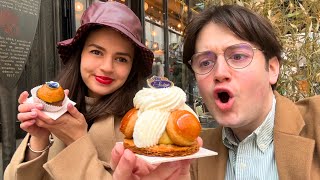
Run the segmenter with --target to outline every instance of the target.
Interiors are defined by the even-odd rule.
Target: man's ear
[[[269,81],[271,85],[275,84],[277,82],[279,75],[280,67],[280,63],[277,57],[276,56],[272,57],[269,61],[268,65],[269,73]]]

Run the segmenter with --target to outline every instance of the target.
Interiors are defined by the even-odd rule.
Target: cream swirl
[[[170,112],[166,111],[151,110],[147,110],[141,113],[138,113],[138,118],[135,125],[133,134],[134,144],[138,147],[140,148],[145,147],[149,147],[157,144],[161,136],[165,130],[168,119],[169,115],[170,117]]]
[[[174,86],[169,88],[156,89],[148,88],[144,88],[138,92],[135,96],[133,100],[134,106],[141,111],[152,110],[156,110],[167,111],[171,112],[178,109],[183,106],[186,101],[186,95],[183,90],[178,87]]]

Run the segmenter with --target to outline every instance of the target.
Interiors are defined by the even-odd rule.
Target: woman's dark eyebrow
[[[100,46],[96,44],[92,43],[93,44],[89,44],[88,47],[92,46],[103,51],[106,51],[106,49],[101,46]],[[123,52],[118,52],[115,54],[119,55],[126,56],[132,59],[133,58],[129,53]]]
[[[129,53],[122,52],[118,52],[115,54],[119,55],[126,56],[130,58],[130,59],[134,59],[133,58]]]
[[[88,45],[87,46],[87,47],[91,47],[92,46],[103,51],[106,51],[106,49],[101,46],[100,46],[96,44],[92,43]]]

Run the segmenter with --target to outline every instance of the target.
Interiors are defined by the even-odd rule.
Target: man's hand
[[[191,178],[189,172],[191,160],[187,160],[165,163],[155,165],[151,165],[136,157],[134,153],[127,149],[125,151],[123,145],[119,144],[116,144],[112,151],[111,167],[114,170],[113,177],[116,180],[149,180],[158,179],[187,180]]]

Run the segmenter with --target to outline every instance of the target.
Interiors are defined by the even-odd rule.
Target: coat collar
[[[114,116],[110,116],[108,117],[102,118],[96,121],[93,124],[90,129],[89,132],[91,139],[96,147],[98,154],[98,158],[103,161],[106,162],[110,162],[111,156],[111,150],[114,146],[116,142],[114,124],[115,123]]]
[[[274,92],[276,99],[276,111],[275,115],[274,138],[275,157],[280,180],[281,179],[310,179],[310,175],[313,153],[315,144],[314,140],[299,136],[305,125],[303,118],[299,110],[293,102],[275,92]],[[204,140],[204,147],[218,152],[217,156],[208,157],[199,159],[197,163],[197,169],[202,173],[198,173],[198,179],[208,180],[213,178],[209,174],[213,175],[215,179],[222,180],[225,178],[226,167],[228,156],[228,151],[222,142],[222,127],[219,127],[213,130],[203,129],[201,136]]]
[[[197,173],[198,177],[198,179],[205,180],[217,179],[218,180],[224,180],[225,178],[225,174],[228,156],[228,151],[222,142],[222,127],[218,127],[218,128],[213,130],[211,129],[206,129],[204,128],[201,133],[201,136],[204,141],[203,142],[203,147],[217,152],[219,154],[217,155],[198,159],[198,161],[196,165],[196,169],[202,173]]]
[[[280,180],[281,179],[309,179],[311,168],[314,150],[315,142],[314,140],[299,136],[305,125],[303,118],[299,110],[295,104],[288,99],[279,95],[276,91],[275,93],[277,102],[276,107],[275,121],[274,134],[274,139],[275,157]]]
[[[274,131],[294,135],[299,135],[305,124],[305,123],[302,116],[301,115],[299,110],[295,104],[290,100],[280,95],[276,92],[274,92],[276,99],[276,105],[275,124]]]

